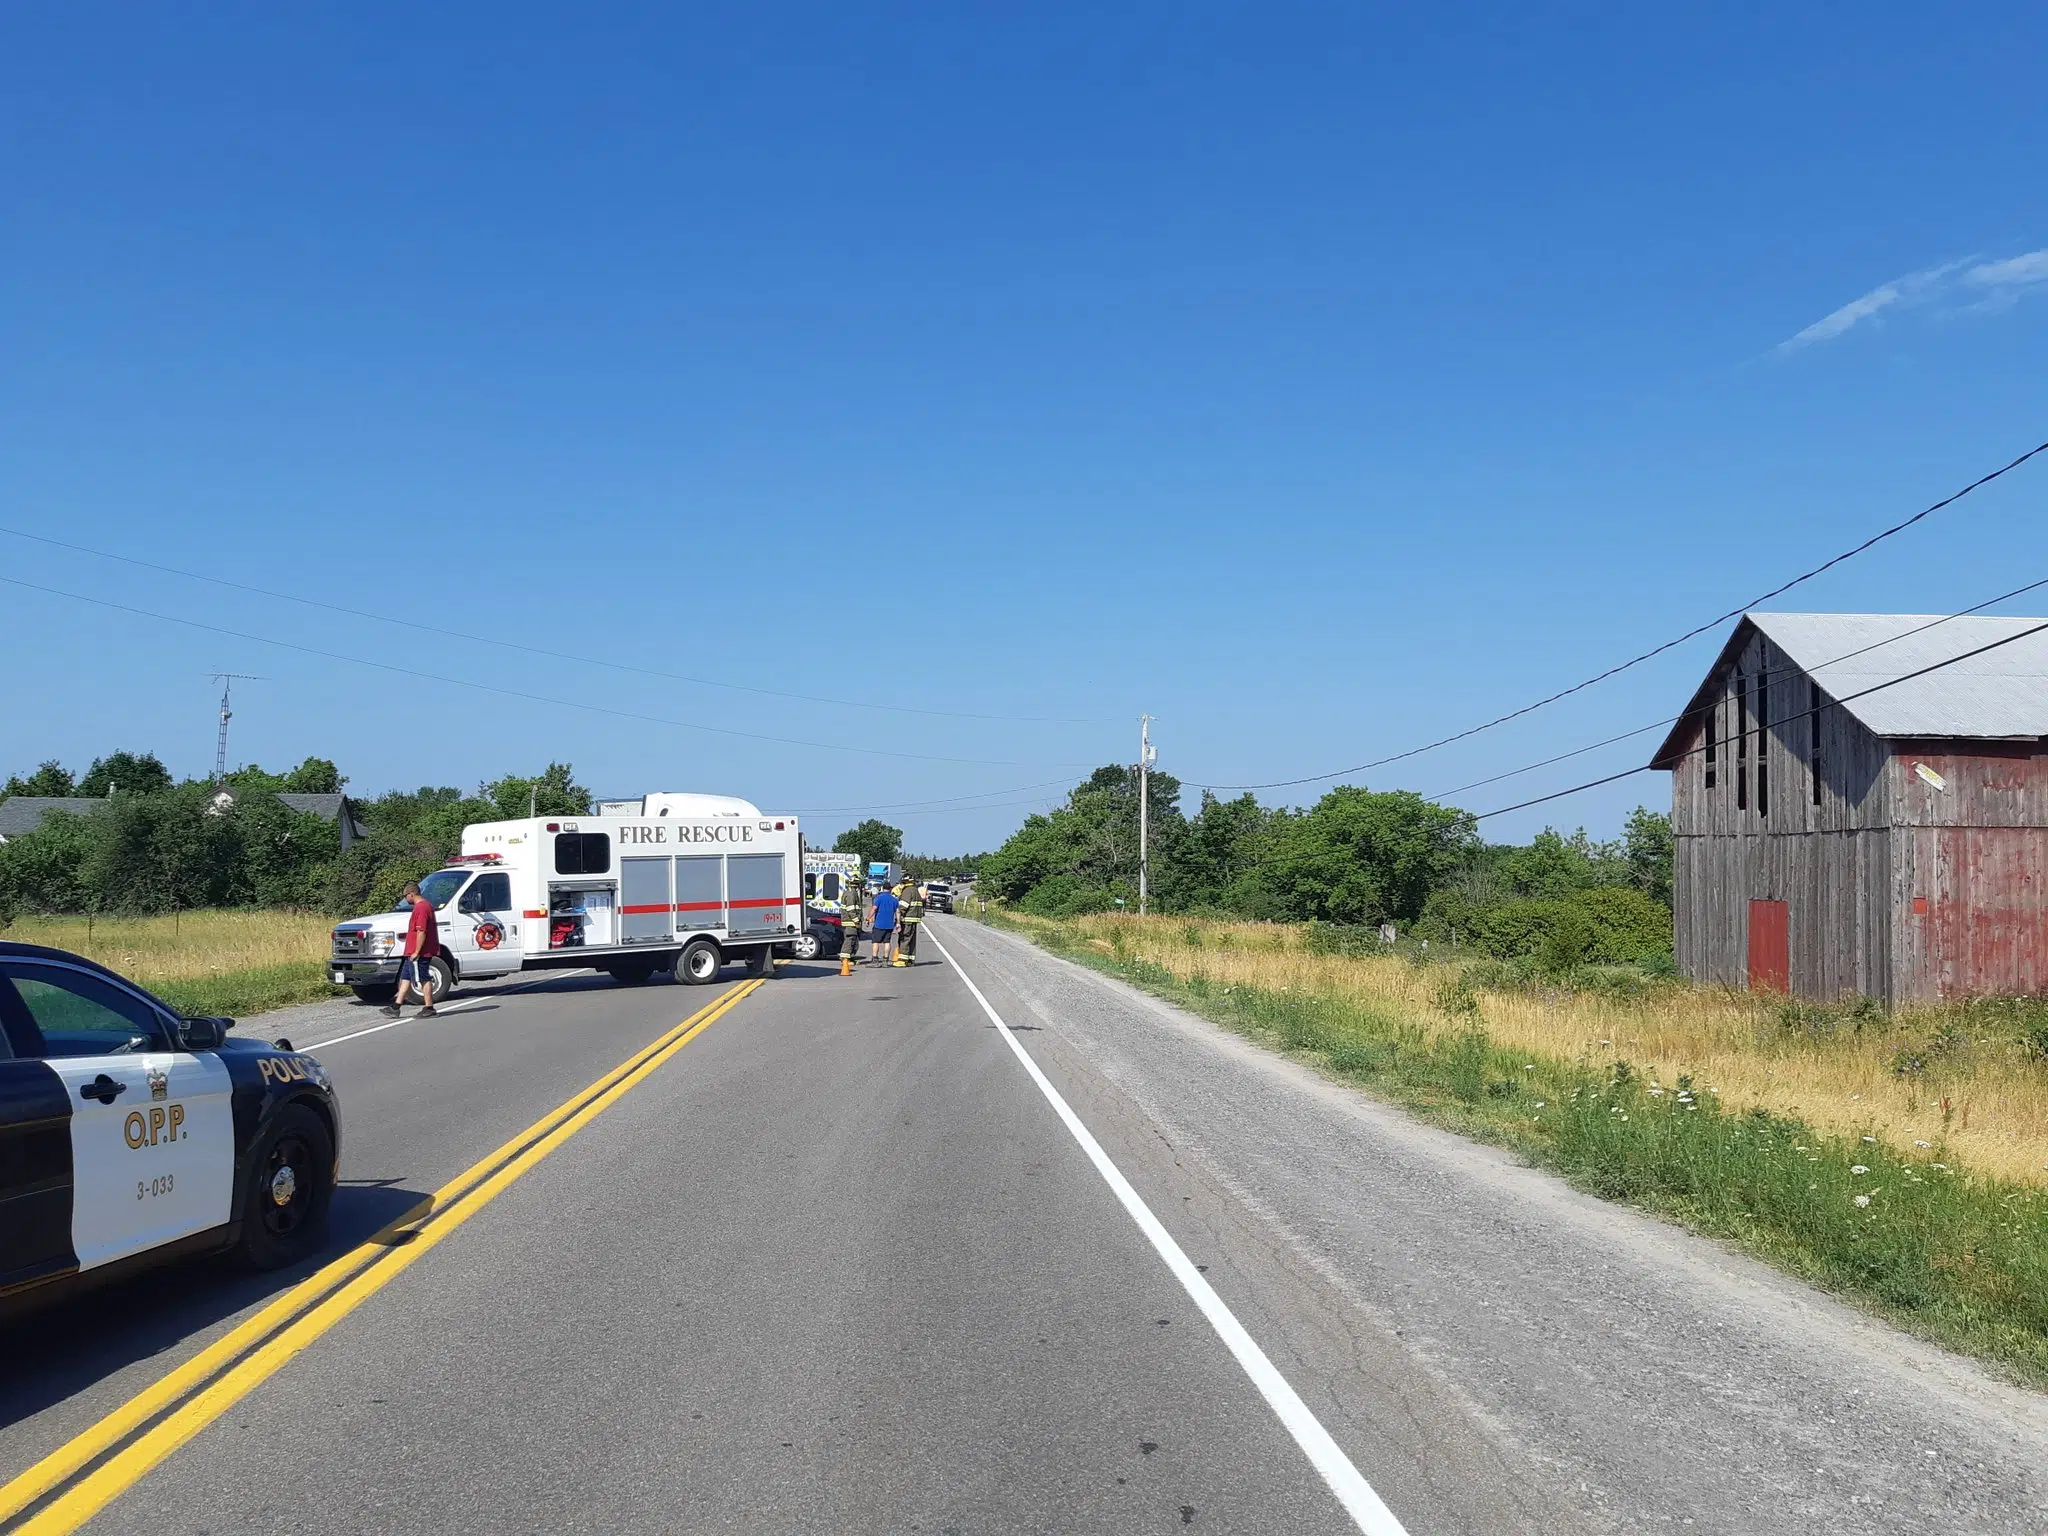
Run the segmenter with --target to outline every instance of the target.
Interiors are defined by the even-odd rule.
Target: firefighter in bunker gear
[[[901,966],[914,965],[917,936],[923,913],[922,890],[912,881],[907,879],[897,887],[898,904],[898,945],[894,963]]]

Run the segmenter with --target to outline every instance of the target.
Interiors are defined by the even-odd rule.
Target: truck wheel
[[[437,1002],[446,995],[453,992],[457,984],[457,977],[452,965],[444,956],[437,956],[428,961],[434,996]]]
[[[254,1269],[273,1269],[294,1263],[310,1255],[319,1246],[333,1192],[334,1143],[323,1116],[303,1102],[285,1105],[252,1150],[248,1160],[241,1209],[241,1232],[235,1252],[238,1261]]]
[[[395,983],[352,985],[350,989],[361,1002],[379,1005],[389,1004],[396,995]]]
[[[716,981],[724,958],[713,940],[700,938],[689,943],[680,954],[675,965],[676,980],[685,985],[704,985]]]
[[[793,958],[802,961],[808,961],[818,958],[821,948],[817,934],[810,932],[798,933],[792,941],[790,947]]]
[[[615,983],[622,985],[637,985],[645,983],[651,978],[655,968],[651,961],[620,965],[608,968],[608,973]]]

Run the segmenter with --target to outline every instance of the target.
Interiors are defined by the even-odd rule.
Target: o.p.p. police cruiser
[[[186,1017],[101,965],[60,950],[0,941],[0,1309],[58,1282],[203,1252],[231,1250],[253,1267],[277,1267],[306,1257],[319,1243],[335,1184],[340,1127],[328,1074],[315,1059],[284,1046],[229,1038],[230,1019]]]

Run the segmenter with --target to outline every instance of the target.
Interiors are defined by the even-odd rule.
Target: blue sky
[[[238,696],[232,757],[269,766],[332,755],[360,791],[477,779],[565,758],[601,793],[707,788],[810,811],[826,833],[873,807],[980,798],[886,814],[929,851],[988,846],[1092,763],[1134,757],[1137,713],[1154,713],[1162,766],[1195,783],[1286,780],[1376,758],[1511,709],[1735,605],[2048,438],[2048,101],[2037,84],[2048,19],[2038,7],[1381,7],[806,7],[102,7],[17,9],[0,52],[0,145],[10,188],[0,259],[0,524],[138,559],[534,648],[523,652],[275,600],[0,535],[0,576],[303,647],[300,651],[1,585],[0,772],[148,747],[188,774],[211,765],[217,670],[262,674]],[[2048,461],[2038,461],[1776,606],[1946,612],[2048,573]],[[1676,711],[1713,653],[1718,634],[1510,727],[1365,777],[1436,793]],[[1486,825],[1520,838],[1550,820],[1606,833],[1668,782],[1648,777]],[[1637,761],[1656,736],[1458,798],[1479,811]]]

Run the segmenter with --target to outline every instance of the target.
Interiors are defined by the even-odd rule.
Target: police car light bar
[[[460,854],[451,856],[447,861],[449,865],[497,863],[503,861],[503,855],[496,853],[479,853],[477,854]]]

